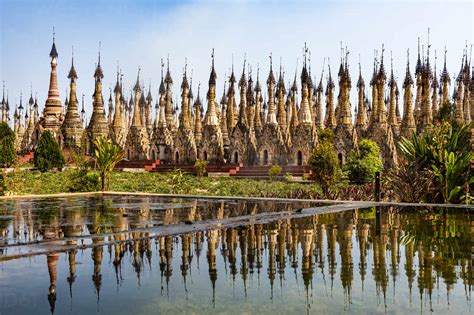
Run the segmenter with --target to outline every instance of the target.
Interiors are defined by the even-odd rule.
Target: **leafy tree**
[[[15,135],[11,128],[9,127],[7,123],[3,122],[4,123],[0,123],[0,167],[7,167],[11,166],[14,162],[16,158],[15,141]]]
[[[339,161],[337,154],[331,141],[332,137],[332,132],[324,132],[323,136],[319,138],[320,142],[316,147],[309,158],[308,164],[312,172],[313,177],[320,185],[324,195],[328,198],[330,191],[330,187],[336,184],[338,180],[342,178],[342,171],[339,165]]]
[[[110,190],[110,178],[113,170],[116,164],[124,157],[124,153],[118,146],[114,145],[110,139],[100,137],[95,139],[94,143],[95,149],[95,156],[97,164],[99,170],[101,185],[101,191]]]
[[[34,164],[36,168],[43,172],[50,170],[54,168],[61,169],[65,166],[65,160],[59,145],[58,143],[49,130],[45,130],[42,134],[38,143],[38,146],[34,154]]]
[[[197,160],[194,165],[194,170],[195,168],[196,172],[199,177],[203,177],[206,173],[206,166],[208,165],[208,161],[204,160]]]
[[[405,159],[407,167],[414,167],[418,173],[428,170],[433,172],[435,180],[435,194],[431,196],[430,201],[441,201],[447,203],[459,203],[464,199],[469,203],[469,192],[470,188],[474,183],[473,171],[471,167],[471,161],[474,157],[471,151],[470,133],[467,125],[454,125],[446,122],[439,126],[435,126],[430,132],[420,136],[414,135],[410,140],[403,138],[399,144],[400,151]]]
[[[359,185],[367,183],[373,182],[375,177],[375,173],[379,172],[383,169],[383,165],[380,159],[380,150],[378,145],[373,140],[364,139],[358,143],[358,150],[354,150],[350,153],[345,167],[348,172],[348,177],[351,182]]]

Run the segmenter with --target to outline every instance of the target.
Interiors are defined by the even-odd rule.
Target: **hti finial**
[[[184,74],[186,77],[187,71],[187,57],[185,57],[185,63]]]
[[[392,51],[390,51],[391,63],[391,68],[393,74],[393,58]]]
[[[244,57],[243,68],[243,74],[245,72],[246,58],[246,53],[244,53]]]
[[[359,59],[358,63],[359,67],[359,74],[361,74],[361,59],[360,52],[358,55]]]
[[[385,50],[384,45],[385,44],[382,44],[382,48],[381,59],[381,64],[383,64],[384,50]]]
[[[212,65],[214,68],[214,48],[212,48],[211,58],[212,60]]]
[[[259,63],[257,63],[257,83],[259,80]]]
[[[307,63],[306,58],[308,51],[308,50],[306,42],[304,44],[304,65],[306,68],[306,61]]]
[[[418,37],[418,60],[420,57],[420,37]]]
[[[99,41],[99,45],[98,56],[98,64],[100,67],[101,53],[101,41]]]
[[[72,66],[74,62],[74,47],[72,44]]]
[[[55,26],[53,26],[53,43],[55,43]]]
[[[347,48],[347,46],[345,46],[345,66],[347,69],[348,58],[349,52]]]
[[[320,81],[322,81],[322,78],[324,73],[325,63],[326,57],[324,57],[323,60],[323,65],[321,73]]]
[[[163,79],[163,75],[164,63],[163,58],[161,58],[161,76]]]
[[[407,67],[409,64],[409,49],[407,49]]]

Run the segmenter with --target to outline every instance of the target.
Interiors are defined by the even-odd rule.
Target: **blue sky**
[[[374,51],[384,43],[386,65],[390,70],[390,50],[393,55],[394,70],[401,85],[405,71],[406,49],[410,49],[411,65],[416,61],[417,36],[426,46],[427,28],[431,28],[431,55],[434,63],[434,49],[438,51],[438,73],[442,66],[444,45],[448,50],[448,69],[451,74],[458,71],[466,39],[469,45],[473,42],[473,4],[469,1],[216,1],[69,1],[63,0],[25,1],[0,0],[1,35],[0,40],[0,79],[6,81],[11,104],[19,100],[20,91],[29,96],[31,83],[37,93],[41,110],[46,97],[49,81],[49,52],[52,41],[52,27],[56,27],[56,42],[59,55],[58,75],[61,98],[64,99],[68,85],[67,74],[70,68],[72,46],[74,46],[75,66],[78,73],[78,99],[85,93],[86,109],[90,114],[94,84],[93,76],[100,40],[104,81],[104,93],[108,97],[108,88],[113,87],[118,59],[123,70],[125,87],[127,92],[135,81],[138,67],[142,68],[141,77],[146,87],[151,82],[153,95],[156,99],[160,77],[160,59],[170,55],[170,66],[174,82],[174,98],[178,97],[185,57],[188,61],[188,72],[193,72],[194,94],[200,81],[206,92],[211,60],[211,49],[215,48],[219,99],[222,92],[225,74],[229,75],[233,55],[236,74],[240,76],[244,53],[255,74],[258,65],[262,80],[266,80],[269,64],[268,54],[272,52],[276,70],[281,56],[287,81],[293,78],[297,62],[300,71],[302,62],[302,50],[305,40],[312,52],[312,72],[319,77],[324,57],[330,57],[334,75],[337,70],[340,53],[340,41],[348,46],[350,69],[353,80],[357,80],[359,53],[366,82],[370,80]],[[351,94],[353,107],[357,102],[354,88]]]

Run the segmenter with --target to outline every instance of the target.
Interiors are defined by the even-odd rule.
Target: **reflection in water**
[[[43,255],[22,259],[4,261],[1,266],[0,296],[28,294],[34,303],[15,303],[4,298],[0,302],[0,311],[22,313],[47,312],[43,294],[49,280],[48,303],[50,312],[88,312],[99,311],[107,313],[190,312],[278,312],[357,312],[397,310],[401,313],[427,311],[462,313],[471,313],[471,294],[473,290],[473,265],[472,258],[474,227],[471,222],[471,215],[453,210],[432,210],[392,208],[362,209],[281,220],[236,227],[217,226],[208,230],[169,236],[155,237],[142,227],[177,224],[186,220],[198,221],[292,209],[302,206],[289,204],[199,201],[179,207],[156,209],[147,198],[144,206],[114,209],[94,200],[92,207],[71,209],[62,205],[42,214],[35,212],[36,204],[28,210],[20,207],[14,218],[2,226],[3,251],[8,251],[5,242],[48,241],[45,246],[56,246],[50,240],[65,240],[70,245],[75,245],[85,235],[92,235],[93,248],[72,249],[66,252]],[[35,284],[25,293],[28,283]],[[46,268],[50,279],[44,277]]]

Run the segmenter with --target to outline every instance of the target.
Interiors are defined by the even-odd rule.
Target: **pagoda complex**
[[[351,104],[350,96],[353,86],[349,69],[347,48],[341,50],[341,58],[336,80],[333,76],[329,62],[325,85],[323,71],[318,81],[311,73],[310,51],[305,47],[302,69],[288,82],[281,64],[276,80],[271,54],[265,90],[260,79],[260,68],[256,72],[256,80],[251,68],[244,60],[238,82],[233,67],[228,78],[224,78],[224,89],[221,99],[217,100],[217,76],[213,50],[206,98],[202,100],[200,83],[195,97],[186,64],[183,72],[180,88],[181,101],[173,102],[172,88],[173,82],[169,67],[169,57],[166,68],[162,60],[159,93],[154,105],[150,86],[147,93],[140,79],[140,69],[133,90],[128,99],[123,87],[121,71],[117,69],[115,84],[105,107],[102,89],[104,74],[101,66],[100,53],[94,74],[95,84],[92,106],[92,115],[87,125],[83,101],[81,113],[76,93],[77,73],[72,59],[68,77],[70,81],[69,94],[64,108],[60,98],[57,80],[58,53],[54,39],[50,53],[51,65],[49,89],[43,112],[39,115],[37,100],[31,94],[25,110],[21,98],[13,116],[18,151],[27,152],[35,149],[40,134],[49,129],[65,150],[82,150],[87,154],[93,154],[95,138],[107,137],[124,150],[128,160],[159,160],[163,163],[193,163],[199,159],[217,164],[230,162],[248,165],[305,165],[313,149],[318,143],[319,130],[330,129],[334,135],[334,146],[342,164],[361,138],[373,139],[380,147],[382,161],[386,168],[397,167],[397,145],[400,138],[429,131],[433,124],[439,123],[438,112],[447,104],[453,104],[455,120],[470,124],[474,118],[474,70],[471,66],[467,47],[464,52],[459,73],[452,80],[446,66],[446,49],[443,68],[437,73],[435,60],[433,69],[429,49],[421,54],[419,48],[415,69],[412,75],[408,52],[405,74],[399,89],[392,62],[387,70],[384,48],[375,56],[371,81],[366,84],[359,67],[357,82],[355,82],[356,104]],[[4,87],[0,110],[1,121],[10,123],[10,105]],[[455,90],[450,97],[450,88]]]

